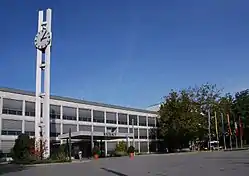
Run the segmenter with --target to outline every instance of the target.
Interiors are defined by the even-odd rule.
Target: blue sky
[[[64,0],[23,1],[17,0],[2,0],[0,5],[1,23],[0,62],[0,86],[16,88],[35,91],[35,71],[36,51],[33,43],[37,28],[38,9],[52,8],[53,12],[52,30],[53,34],[51,64],[51,93],[53,94],[113,104],[143,108],[155,103],[160,102],[162,97],[172,89],[178,89],[207,82],[214,83],[228,91],[234,92],[249,87],[249,9],[248,11],[249,1],[236,0],[176,0],[172,1],[160,0],[153,1],[149,0],[93,0],[89,1],[77,0],[70,1]]]

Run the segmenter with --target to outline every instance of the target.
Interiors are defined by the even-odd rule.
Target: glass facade
[[[58,135],[68,133],[71,128],[71,132],[82,131],[88,131],[88,132],[92,130],[92,124],[94,132],[105,132],[105,127],[107,131],[114,131],[118,129],[118,133],[133,133],[133,129],[131,127],[133,120],[134,122],[134,134],[136,141],[136,150],[140,146],[141,152],[148,152],[148,139],[156,139],[155,129],[156,125],[156,118],[151,116],[147,117],[146,115],[135,113],[121,113],[127,111],[116,112],[116,110],[107,109],[106,111],[102,110],[97,110],[88,108],[76,108],[77,106],[73,107],[55,104],[50,104],[50,116],[51,120],[50,127],[50,137],[57,137]],[[11,136],[15,136],[19,135],[23,133],[33,136],[35,135],[35,128],[34,121],[31,117],[35,117],[35,102],[24,100],[18,100],[7,98],[2,98],[2,114],[10,116],[6,119],[0,117],[1,123],[1,135]],[[116,142],[108,142],[108,153],[116,144]],[[21,118],[16,116],[25,116],[24,120],[16,120]],[[41,103],[41,118],[42,114],[43,108]],[[14,114],[13,119],[8,119]],[[9,142],[6,142],[6,146],[8,146]],[[76,122],[77,118],[78,114],[78,122]]]

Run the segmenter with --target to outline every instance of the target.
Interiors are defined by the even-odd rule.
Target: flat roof
[[[54,95],[51,95],[50,98],[55,100],[71,102],[76,103],[89,105],[98,106],[109,108],[119,109],[124,110],[132,111],[145,113],[156,114],[158,113],[155,111],[148,110],[144,109],[135,108],[119,106],[120,105],[114,105],[102,103],[90,101],[83,100],[67,97],[58,96]],[[18,94],[31,96],[35,96],[35,92],[22,90],[18,89],[4,87],[0,87],[0,91],[5,92],[13,93]]]

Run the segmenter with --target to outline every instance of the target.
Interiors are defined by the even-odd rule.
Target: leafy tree
[[[168,146],[169,150],[174,150],[172,149],[186,147],[189,141],[195,138],[200,127],[200,116],[196,110],[196,104],[193,100],[192,94],[187,90],[182,90],[178,92],[172,91],[169,96],[165,97],[165,102],[161,106],[159,112],[160,117],[159,124],[160,122],[159,128],[159,132],[161,136],[163,136]]]
[[[159,112],[160,117],[159,124],[159,133],[165,140],[167,144],[169,149],[179,148],[188,146],[189,141],[198,139],[202,140],[208,137],[208,112],[210,112],[211,116],[214,116],[214,112],[218,111],[220,108],[219,104],[219,100],[221,96],[222,90],[217,88],[216,85],[208,84],[209,83],[201,85],[200,87],[189,88],[181,90],[177,92],[172,90],[166,98],[165,96],[165,101],[161,106]],[[215,135],[215,129],[214,125],[210,126],[213,126],[211,133]],[[212,118],[212,122],[214,123],[214,118]]]
[[[249,141],[249,89],[247,89],[240,92],[237,92],[235,95],[235,99],[233,103],[233,111],[238,121],[239,116],[240,117],[241,117],[243,125],[244,131],[244,139],[248,141]]]
[[[13,158],[14,160],[19,161],[29,160],[31,155],[30,150],[31,152],[31,150],[34,146],[34,145],[33,141],[29,138],[29,136],[25,134],[21,134],[21,136],[20,134],[16,140],[15,139],[15,144],[12,150],[13,154],[12,152]]]

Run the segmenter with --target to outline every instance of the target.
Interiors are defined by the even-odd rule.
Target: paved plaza
[[[25,176],[29,175],[36,176],[52,176],[56,175],[61,176],[122,176],[232,176],[236,175],[243,176],[248,176],[249,170],[249,151],[236,151],[232,152],[211,152],[191,153],[160,155],[155,155],[137,156],[132,160],[127,157],[115,158],[110,158],[88,161],[90,162],[78,163],[59,164],[51,165],[26,167],[2,168],[2,175],[7,176]]]

